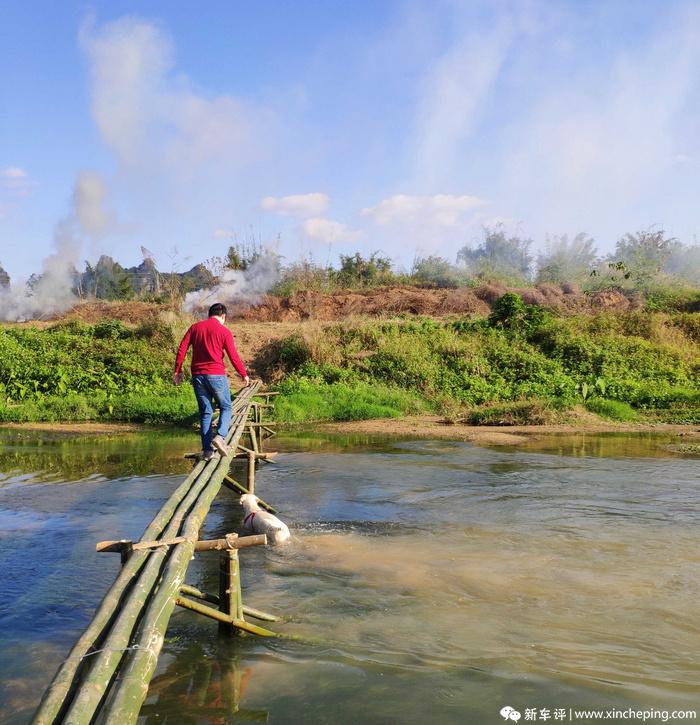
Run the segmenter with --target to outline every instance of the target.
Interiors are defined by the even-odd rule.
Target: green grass
[[[292,423],[315,421],[347,421],[377,418],[395,418],[403,415],[416,414],[426,411],[427,406],[418,396],[402,390],[381,385],[359,382],[352,384],[341,382],[330,383],[296,378],[287,381],[278,388],[283,394],[276,399],[275,417],[278,421]]]
[[[627,403],[619,401],[595,397],[585,401],[585,407],[590,411],[604,418],[617,421],[626,422],[636,421],[639,417],[636,411]]]

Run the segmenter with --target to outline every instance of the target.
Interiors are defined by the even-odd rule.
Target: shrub
[[[521,401],[517,401],[487,405],[471,410],[466,417],[465,422],[474,425],[491,425],[500,426],[523,425],[539,425],[551,423],[556,419],[556,412],[551,402],[542,400]]]
[[[284,340],[280,346],[279,355],[279,360],[286,371],[293,371],[311,359],[311,351],[307,342],[299,336],[293,336]]]
[[[112,320],[108,319],[95,324],[93,331],[94,337],[98,339],[109,339],[114,340],[121,339],[125,339],[131,336],[132,332],[121,322],[117,320]]]

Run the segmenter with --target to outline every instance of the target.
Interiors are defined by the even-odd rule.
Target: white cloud
[[[266,211],[288,216],[303,217],[317,217],[325,212],[328,206],[329,198],[326,194],[319,192],[305,194],[276,197],[268,196],[262,199],[260,203],[260,208]]]
[[[0,191],[3,191],[8,200],[14,200],[28,196],[35,185],[30,178],[27,172],[23,168],[11,166],[5,168],[0,171]]]
[[[26,171],[18,167],[7,167],[0,172],[0,176],[6,179],[10,179],[14,180],[19,179],[26,179],[28,175]]]
[[[475,130],[481,115],[487,107],[514,36],[511,23],[508,19],[495,22],[493,26],[478,32],[456,31],[457,40],[430,66],[423,79],[422,88],[417,110],[414,138],[416,180],[431,189],[451,178],[459,159],[457,152],[460,146]],[[464,20],[453,18],[456,25],[467,25]]]
[[[126,17],[96,28],[88,22],[80,33],[81,45],[89,60],[91,81],[92,113],[104,140],[124,165],[145,167],[156,163],[187,175],[189,166],[213,161],[229,163],[247,158],[264,144],[255,144],[263,138],[273,118],[269,112],[250,103],[225,94],[212,97],[194,91],[187,77],[172,74],[174,54],[171,40],[156,24],[139,18]]]
[[[345,225],[337,221],[324,218],[315,217],[304,221],[300,227],[301,234],[309,239],[323,243],[342,242],[348,242],[357,240],[361,235],[360,231],[348,229]]]
[[[213,237],[219,239],[223,238],[230,239],[234,238],[237,234],[233,231],[225,229],[218,228],[213,231]]]
[[[693,166],[687,161],[697,155],[698,145],[690,118],[700,110],[700,86],[696,70],[700,61],[700,9],[686,4],[684,12],[669,15],[645,42],[611,52],[602,62],[582,62],[573,77],[553,74],[535,88],[519,115],[511,119],[499,135],[502,158],[498,159],[495,188],[489,195],[498,201],[497,211],[525,220],[530,234],[587,230],[608,246],[617,234],[656,223],[671,226],[681,218],[688,204],[692,204]]]
[[[431,196],[416,196],[400,194],[385,199],[375,206],[363,209],[362,214],[371,218],[378,224],[407,224],[416,223],[443,226],[453,226],[457,224],[465,213],[486,203],[483,199],[473,196],[440,194]]]

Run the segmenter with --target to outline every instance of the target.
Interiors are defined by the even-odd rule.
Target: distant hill
[[[152,259],[147,258],[138,266],[125,268],[107,255],[102,255],[94,266],[87,263],[84,273],[76,273],[75,284],[76,292],[82,296],[94,297],[98,299],[126,299],[130,297],[148,297],[157,298],[164,294],[170,296],[174,293],[181,294],[204,288],[213,284],[215,279],[211,272],[202,264],[196,265],[186,272],[160,272]]]

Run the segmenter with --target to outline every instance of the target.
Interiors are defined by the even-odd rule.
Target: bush
[[[496,404],[490,404],[471,410],[467,415],[464,421],[472,425],[488,425],[501,426],[524,425],[540,425],[552,423],[556,420],[556,411],[551,402],[542,400],[531,400],[529,401],[518,401]]]
[[[293,371],[298,368],[311,359],[311,351],[306,341],[299,336],[293,336],[282,341],[279,351],[279,360],[285,370],[289,372]]]
[[[108,339],[112,340],[125,339],[131,336],[132,332],[121,322],[117,320],[111,320],[104,320],[94,325],[93,332],[94,337],[98,339]]]

